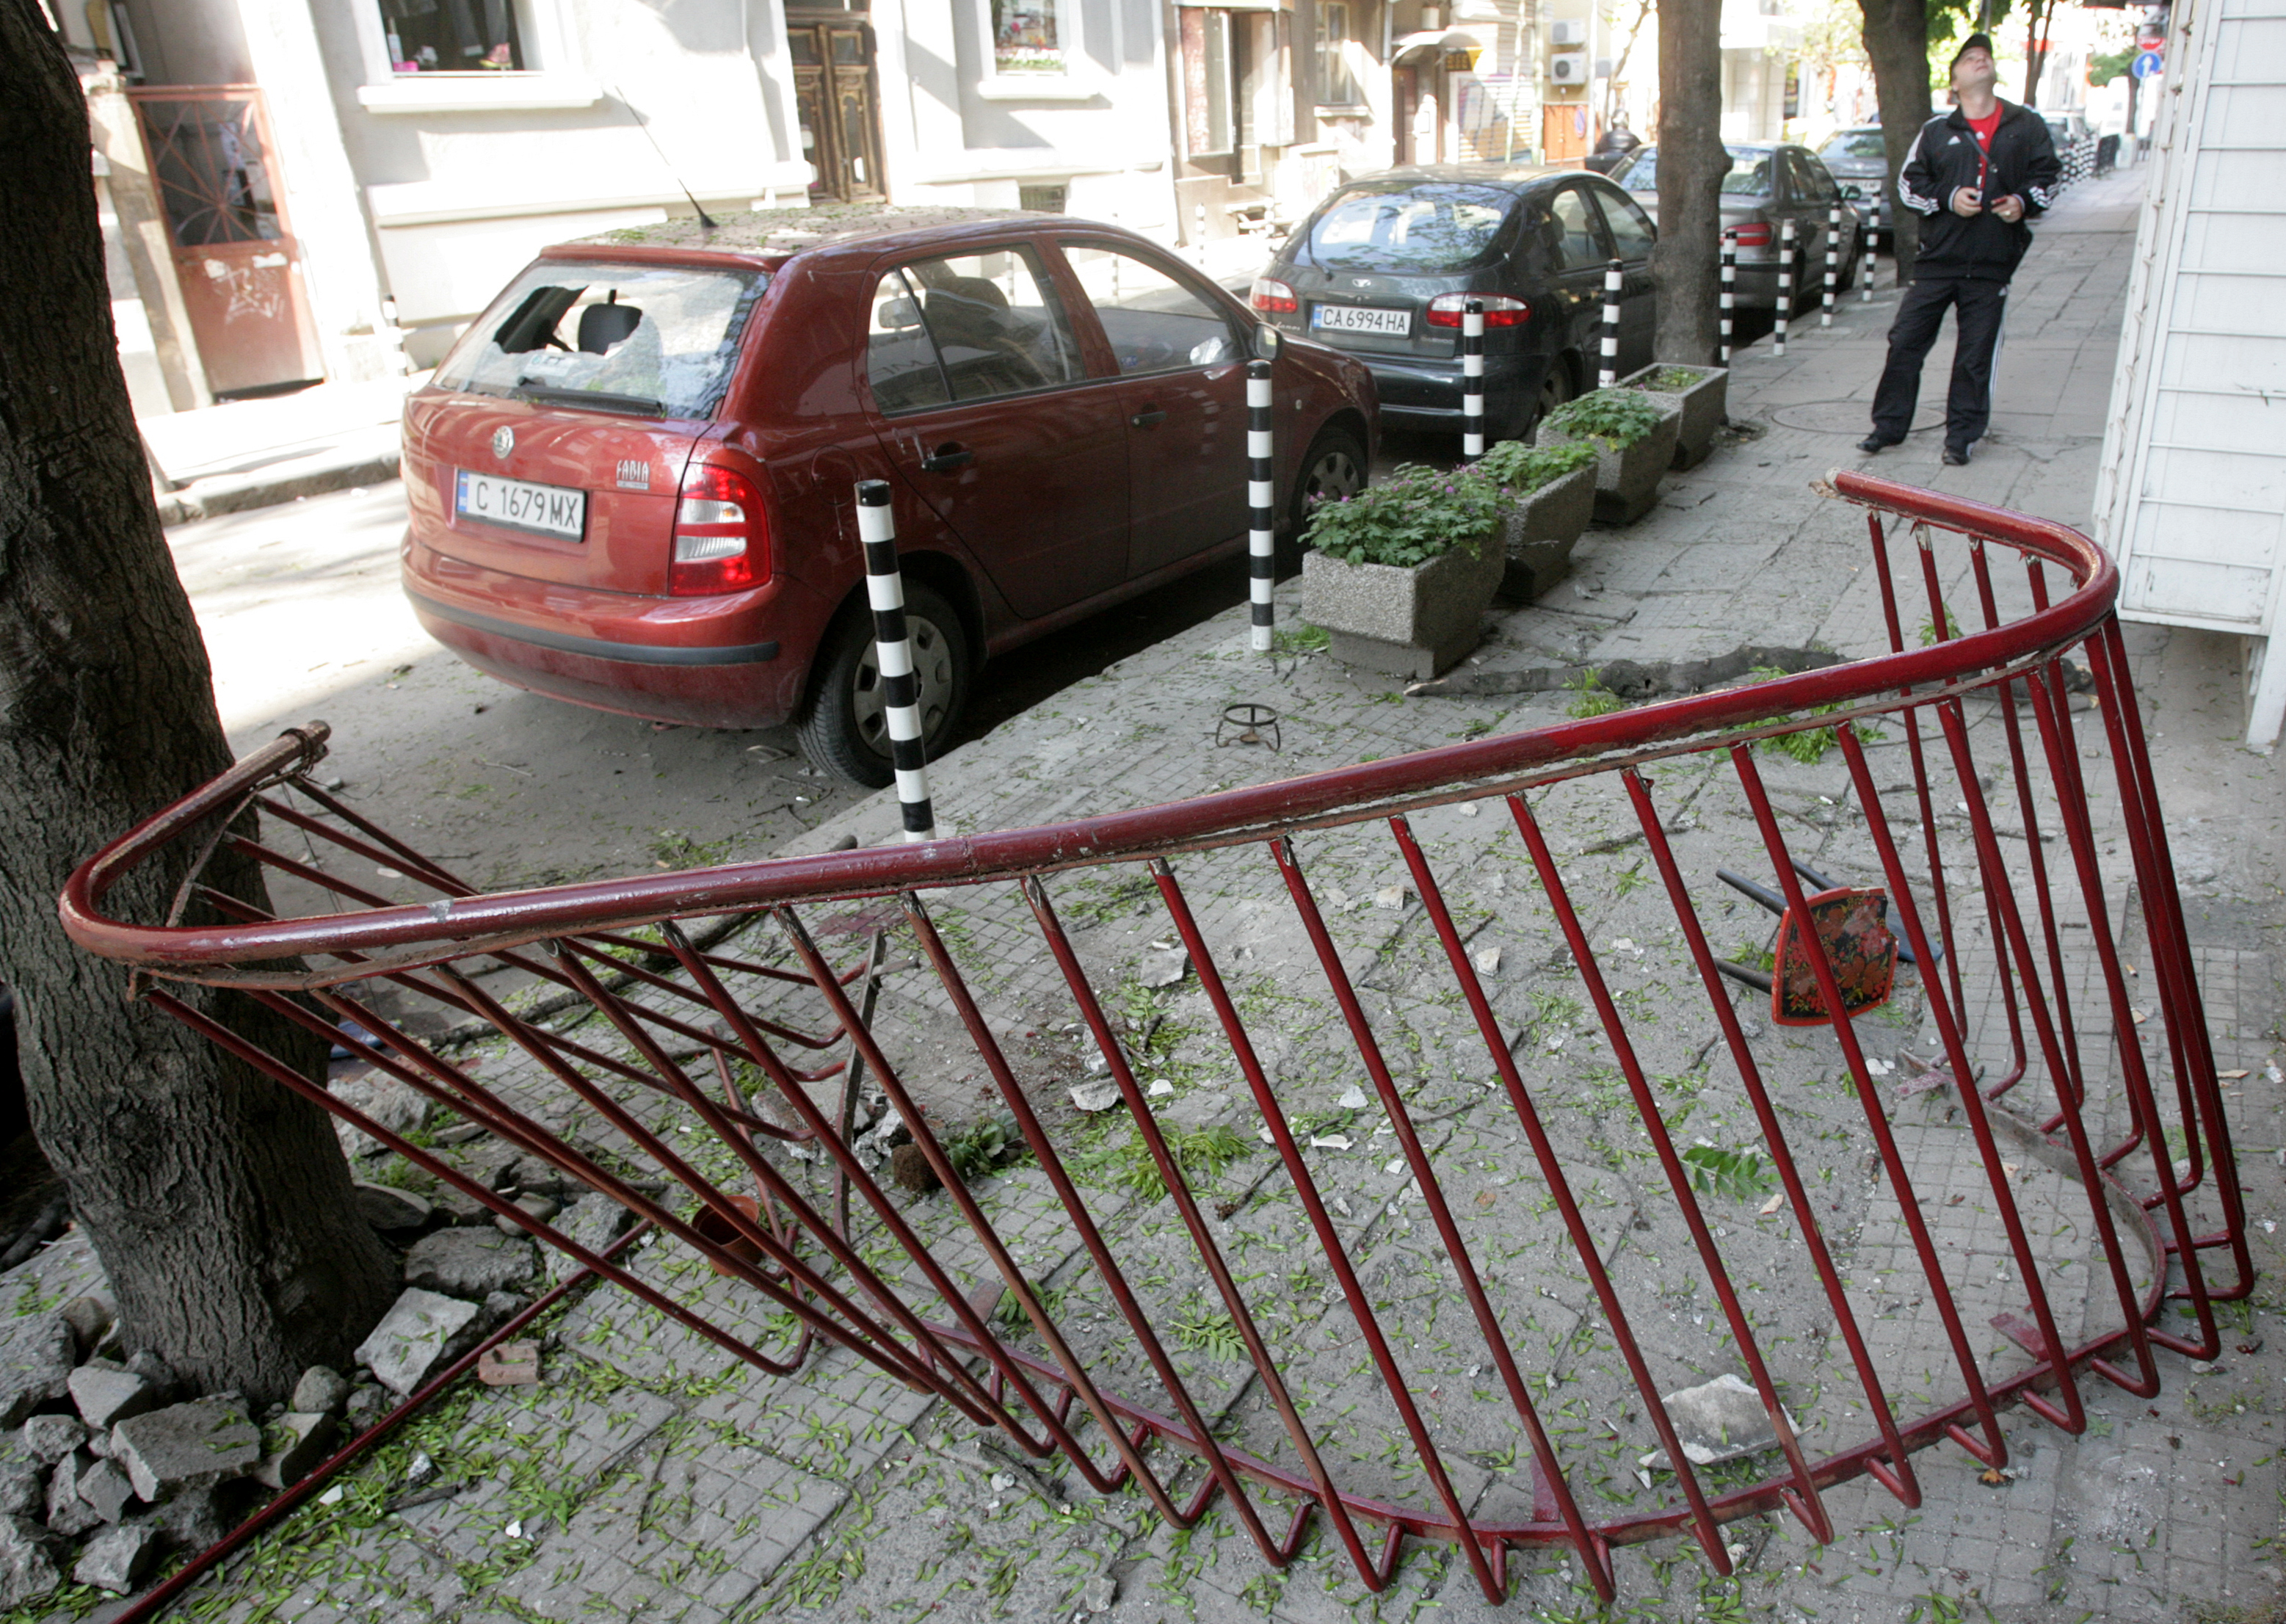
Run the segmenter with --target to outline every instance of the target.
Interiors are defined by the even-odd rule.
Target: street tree
[[[1715,360],[1719,340],[1720,187],[1730,161],[1719,132],[1722,109],[1721,0],[1657,0],[1659,103],[1657,177],[1659,233],[1654,254],[1658,357],[1667,360],[1705,366]]]
[[[1917,253],[1919,215],[1898,203],[1895,184],[1921,127],[1932,114],[1929,59],[1931,0],[1858,0],[1864,17],[1863,42],[1873,75],[1888,168],[1883,185],[1887,218],[1893,224],[1893,254],[1899,281],[1909,280]]]
[[[0,1],[0,974],[16,990],[22,1068],[35,1131],[106,1270],[131,1346],[152,1347],[202,1391],[238,1388],[257,1404],[283,1395],[310,1363],[341,1363],[391,1301],[397,1283],[390,1253],[359,1215],[346,1164],[327,1115],[128,995],[126,973],[75,950],[59,926],[56,901],[72,868],[116,834],[225,769],[232,758],[213,698],[205,650],[160,525],[117,354],[91,172],[90,124],[75,75],[36,0]],[[325,1050],[236,994],[188,989],[184,995],[319,1073]],[[112,894],[131,917],[162,919],[185,873],[180,862],[152,864]],[[203,873],[208,884],[260,906],[264,887],[253,862],[223,847]]]

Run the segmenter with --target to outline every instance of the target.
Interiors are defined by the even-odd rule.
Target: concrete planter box
[[[1344,663],[1413,680],[1425,680],[1445,671],[1476,647],[1482,635],[1482,617],[1502,578],[1507,558],[1494,538],[1481,539],[1474,557],[1459,546],[1427,564],[1411,567],[1347,564],[1314,550],[1305,555],[1302,618],[1329,633],[1329,652]]]
[[[1573,548],[1593,517],[1596,500],[1596,470],[1582,467],[1535,489],[1516,501],[1507,517],[1503,530],[1505,564],[1498,595],[1515,603],[1531,602],[1568,576]]]
[[[1660,478],[1674,459],[1682,418],[1681,410],[1669,406],[1654,430],[1632,445],[1614,451],[1592,438],[1570,436],[1557,430],[1543,427],[1539,436],[1539,444],[1581,443],[1598,452],[1593,516],[1606,524],[1629,524],[1656,503]]]
[[[1665,405],[1675,406],[1683,414],[1673,466],[1676,470],[1695,467],[1711,453],[1714,436],[1726,420],[1728,369],[1670,363],[1657,363],[1620,381],[1620,387],[1634,388]],[[1682,390],[1651,389],[1649,379],[1671,371],[1691,374],[1699,380]]]

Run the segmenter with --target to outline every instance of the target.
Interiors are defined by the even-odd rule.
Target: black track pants
[[[1893,444],[1905,438],[1917,404],[1923,363],[1937,336],[1947,305],[1957,307],[1957,341],[1948,401],[1944,444],[1953,449],[1965,449],[1984,436],[1990,414],[1993,367],[2006,310],[2006,283],[1939,273],[1919,276],[1904,296],[1889,333],[1887,361],[1872,405],[1874,433]]]

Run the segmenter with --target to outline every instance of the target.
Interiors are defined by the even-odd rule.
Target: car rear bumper
[[[1464,421],[1463,379],[1460,361],[1422,361],[1362,356],[1374,377],[1383,426],[1460,432]],[[1486,357],[1485,390],[1486,420],[1494,434],[1512,434],[1519,430],[1537,393],[1547,363],[1545,357],[1509,354]]]
[[[517,577],[455,560],[414,543],[407,546],[403,563],[403,588],[425,631],[470,665],[513,685],[590,707],[654,720],[713,727],[753,728],[784,721],[800,702],[803,675],[816,636],[789,637],[789,624],[823,623],[824,613],[803,614],[805,592],[784,577],[751,591],[708,598],[668,599],[603,592]]]

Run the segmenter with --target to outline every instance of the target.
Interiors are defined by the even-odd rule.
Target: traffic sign
[[[2164,59],[2163,54],[2154,51],[2146,51],[2138,54],[2132,61],[2130,72],[2136,80],[2144,80],[2164,74]]]

